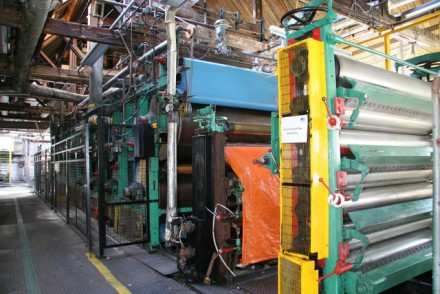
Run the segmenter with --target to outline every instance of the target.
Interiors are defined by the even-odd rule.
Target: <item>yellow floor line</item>
[[[110,271],[106,266],[97,259],[93,253],[86,253],[86,255],[91,263],[95,266],[108,283],[120,294],[131,294],[130,290],[127,289]]]

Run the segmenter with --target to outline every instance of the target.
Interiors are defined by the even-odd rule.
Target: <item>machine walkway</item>
[[[89,256],[85,241],[39,198],[33,194],[31,189],[24,185],[0,188],[0,293],[98,293],[102,294],[109,293],[213,293],[217,294],[230,293],[276,293],[276,276],[251,282],[246,282],[225,287],[202,285],[188,285],[180,283],[171,277],[162,275],[160,271],[164,266],[156,254],[147,254],[146,251],[134,246],[106,250],[107,259],[98,260]]]
[[[0,293],[119,293],[153,293],[195,293],[183,285],[170,278],[165,277],[133,258],[111,258],[101,261],[93,261],[108,269],[110,273],[106,272],[101,273],[89,259],[87,255],[87,248],[83,239],[77,234],[47,206],[25,186],[16,186],[0,188]],[[117,280],[109,283],[106,279],[111,272]]]

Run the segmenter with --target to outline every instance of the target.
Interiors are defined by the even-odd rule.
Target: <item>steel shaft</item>
[[[432,189],[432,185],[428,183],[418,183],[416,184],[412,184],[400,185],[366,189],[361,193],[359,200],[355,202],[349,201],[344,204],[343,209],[344,213],[389,205],[405,202],[429,198],[432,197],[433,192]]]

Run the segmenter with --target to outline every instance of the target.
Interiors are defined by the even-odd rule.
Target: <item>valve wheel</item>
[[[320,7],[316,6],[311,6],[309,7],[304,7],[296,9],[289,11],[283,15],[280,21],[282,26],[288,29],[298,29],[311,23],[312,23],[318,11],[322,11],[327,12],[327,8]],[[289,25],[287,19],[293,19],[297,22]],[[296,16],[296,14],[302,12],[305,14],[301,17]]]

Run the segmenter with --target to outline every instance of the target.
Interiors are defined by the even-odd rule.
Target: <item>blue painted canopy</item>
[[[184,65],[189,68],[182,75],[182,81],[177,90],[181,93],[186,91],[188,86],[191,86],[190,94],[192,103],[201,104],[213,104],[221,106],[269,111],[277,111],[277,99],[278,94],[277,83],[277,76],[265,73],[209,62],[184,58]]]

